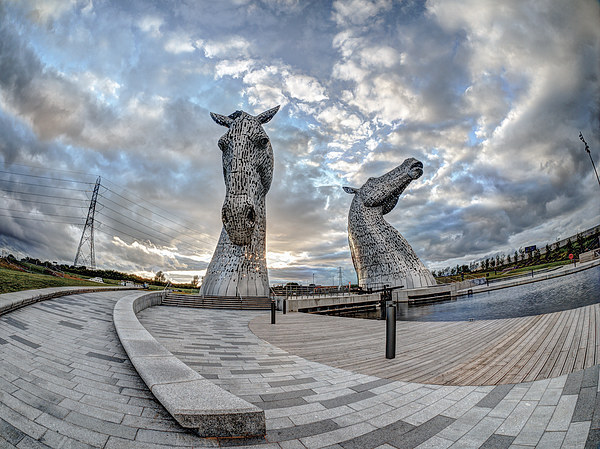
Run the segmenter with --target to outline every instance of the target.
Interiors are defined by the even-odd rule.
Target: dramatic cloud
[[[220,211],[224,195],[220,152],[216,143],[225,130],[210,120],[209,111],[225,114],[241,109],[257,114],[280,103],[281,110],[265,128],[273,143],[276,167],[268,202],[267,244],[271,281],[337,282],[337,267],[343,267],[343,282],[356,280],[347,243],[346,219],[351,199],[340,187],[362,185],[370,176],[379,176],[412,156],[424,162],[424,175],[410,186],[387,219],[401,231],[430,269],[460,263],[531,244],[541,245],[599,224],[600,190],[578,135],[581,130],[600,164],[599,5],[595,0],[558,1],[368,0],[305,2],[292,0],[196,2],[6,0],[0,4],[0,247],[23,256],[73,263],[95,181],[100,176],[95,243],[98,266],[150,274],[162,269],[179,281],[205,270],[221,230]]]

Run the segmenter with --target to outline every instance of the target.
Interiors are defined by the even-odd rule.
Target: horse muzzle
[[[242,246],[250,244],[256,224],[256,211],[254,206],[248,203],[235,201],[237,202],[227,202],[223,205],[222,212],[222,222],[231,242],[238,246]]]

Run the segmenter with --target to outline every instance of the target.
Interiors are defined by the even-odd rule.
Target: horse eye
[[[259,144],[261,147],[265,147],[269,142],[269,139],[265,137],[264,137],[260,139],[259,140]]]

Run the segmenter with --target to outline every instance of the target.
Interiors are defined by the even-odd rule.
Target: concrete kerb
[[[125,296],[116,303],[113,312],[113,321],[121,343],[138,373],[156,398],[182,427],[194,430],[201,437],[240,437],[263,436],[266,432],[265,414],[263,410],[228,392],[206,379],[183,363],[156,341],[137,319],[136,313],[146,308],[161,304],[162,300],[162,292],[149,293],[141,292]]]

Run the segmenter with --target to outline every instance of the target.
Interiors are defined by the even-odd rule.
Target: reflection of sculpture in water
[[[410,157],[398,167],[378,178],[371,178],[359,189],[344,187],[345,192],[355,194],[350,209],[348,219],[349,242],[353,261],[358,277],[359,285],[364,288],[381,288],[385,285],[412,288],[424,287],[436,285],[435,279],[419,259],[412,248],[399,232],[386,222],[383,216],[391,211],[396,205],[400,195],[412,180],[419,178],[423,172],[422,163]]]
[[[242,111],[237,111],[228,116],[211,113],[211,117],[217,123],[228,128],[228,132],[219,139],[218,145],[222,152],[223,169],[226,188],[226,194],[222,210],[223,227],[218,244],[204,278],[200,293],[206,296],[269,296],[269,284],[265,256],[266,218],[265,197],[271,185],[273,170],[273,152],[269,138],[261,126],[271,120],[278,110],[278,106],[254,117]]]

